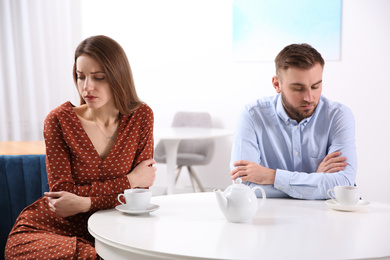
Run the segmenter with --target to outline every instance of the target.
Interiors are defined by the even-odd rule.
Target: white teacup
[[[151,198],[151,194],[152,196],[151,190],[147,189],[126,189],[123,194],[119,194],[118,196],[118,200],[121,204],[126,206],[128,210],[146,210],[149,205]],[[123,203],[121,199],[122,195],[127,203]]]
[[[345,206],[354,206],[359,202],[360,198],[360,191],[358,187],[354,186],[335,186],[334,189],[330,189],[327,191],[327,195],[331,198],[335,200],[338,204]]]

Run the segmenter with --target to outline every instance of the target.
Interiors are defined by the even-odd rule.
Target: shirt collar
[[[281,99],[281,94],[278,94],[276,108],[276,112],[279,117],[286,125],[290,123],[291,121],[296,122],[296,120],[291,119],[286,112],[283,106]],[[299,124],[305,126],[306,126],[309,121],[310,123],[311,118],[317,114],[321,107],[323,102],[321,97],[314,113],[309,117],[302,120]]]
[[[291,119],[290,119],[285,110],[282,103],[281,98],[281,94],[279,94],[277,95],[276,112],[279,117],[285,124],[289,124]]]

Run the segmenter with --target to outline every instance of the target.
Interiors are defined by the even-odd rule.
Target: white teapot
[[[224,192],[218,189],[214,190],[217,200],[219,206],[227,220],[231,222],[247,222],[252,220],[257,211],[258,207],[262,205],[266,199],[266,195],[264,189],[258,186],[251,189],[250,187],[242,183],[241,178],[237,178],[234,183],[226,188]],[[262,194],[262,200],[260,205],[254,191],[259,188]]]

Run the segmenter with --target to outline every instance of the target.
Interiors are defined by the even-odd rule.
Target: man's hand
[[[276,170],[270,169],[253,162],[244,160],[238,160],[240,161],[236,161],[233,165],[237,168],[234,168],[230,174],[231,174],[231,179],[235,179],[239,177],[244,181],[248,181],[259,184],[274,184],[276,172]]]
[[[91,207],[91,201],[89,197],[81,197],[69,192],[63,191],[58,192],[45,192],[44,196],[45,195],[48,201],[49,206],[52,211],[56,213],[61,217],[67,217],[75,215],[81,213],[89,211]]]
[[[330,173],[332,173],[344,170],[344,167],[348,165],[345,161],[348,159],[345,157],[340,157],[341,153],[342,152],[337,151],[327,155],[324,159],[320,164],[317,170],[317,172]]]
[[[156,175],[155,173],[157,169],[152,165],[156,163],[157,162],[152,159],[147,159],[147,160],[140,162],[127,176],[128,179],[132,188],[146,188],[152,186],[155,179]]]

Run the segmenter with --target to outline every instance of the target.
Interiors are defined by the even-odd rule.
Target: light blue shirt
[[[288,116],[281,102],[281,98],[279,94],[273,97],[262,98],[246,106],[241,115],[234,138],[231,160],[231,169],[233,169],[233,163],[238,160],[248,160],[272,169],[276,169],[276,176],[274,185],[259,185],[265,189],[267,197],[290,197],[304,199],[328,199],[327,190],[339,185],[354,185],[356,176],[357,160],[355,142],[355,126],[354,117],[350,109],[339,103],[333,102],[322,96],[316,109],[312,116],[303,120],[299,123]],[[342,156],[346,156],[348,165],[341,171],[334,173],[315,173],[326,155],[339,150]],[[259,184],[246,182],[251,187]],[[256,196],[262,196],[259,191]]]

